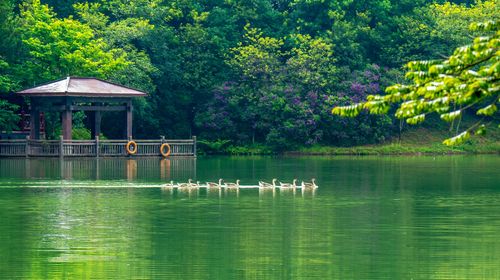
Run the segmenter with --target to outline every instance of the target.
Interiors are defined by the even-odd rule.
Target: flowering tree
[[[197,116],[197,125],[207,131],[215,132],[216,137],[232,139],[243,142],[265,142],[276,149],[285,149],[297,144],[312,144],[321,139],[322,133],[320,127],[323,112],[327,111],[334,105],[328,97],[331,91],[336,72],[335,59],[332,52],[332,45],[321,38],[313,38],[308,35],[295,34],[287,38],[266,37],[260,30],[246,25],[244,41],[231,50],[231,54],[226,63],[238,72],[235,80],[226,83],[214,92],[214,97]]]

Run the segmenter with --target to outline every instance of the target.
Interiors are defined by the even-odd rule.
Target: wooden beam
[[[75,97],[73,98],[74,102],[87,103],[93,102],[112,103],[125,103],[131,100],[131,98],[110,97],[109,97]]]
[[[63,111],[67,108],[66,107],[65,105],[51,105],[49,106],[40,106],[40,111],[47,112],[55,112],[53,111],[59,112]]]
[[[86,106],[74,105],[76,106],[72,106],[72,110],[75,111],[123,111],[127,110],[127,106],[107,106],[103,105],[99,106],[94,105],[90,106]]]
[[[103,105],[101,106],[73,105],[75,106],[70,106],[71,111],[102,111],[100,112],[107,111],[125,111],[127,110],[127,106],[122,105],[112,106],[107,106]],[[63,111],[67,109],[67,106],[63,105],[54,105],[50,106],[44,106],[40,108],[40,111],[48,112],[57,111]]]

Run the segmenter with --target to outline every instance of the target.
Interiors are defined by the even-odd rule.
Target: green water
[[[500,279],[500,156],[454,157],[289,157],[285,158],[247,157],[220,157],[161,161],[157,159],[83,159],[74,160],[0,159],[0,279],[306,279]],[[189,193],[163,190],[157,186],[166,181],[184,181],[188,179],[216,181],[220,176],[230,182],[240,178],[243,184],[254,184],[263,179],[269,181],[275,177],[285,181],[316,178],[319,188],[316,193],[261,193],[257,190],[243,190],[238,194],[231,192],[221,194],[203,191]]]

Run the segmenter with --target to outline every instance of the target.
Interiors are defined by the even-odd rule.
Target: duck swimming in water
[[[179,189],[180,188],[183,188],[192,187],[196,185],[196,184],[192,182],[192,179],[188,179],[188,182],[186,183],[182,183],[178,184]]]
[[[272,183],[268,183],[263,181],[259,181],[259,187],[264,188],[272,188],[276,187],[276,183],[277,179],[275,177],[272,181]]]
[[[223,179],[219,179],[218,183],[212,182],[208,182],[206,183],[207,187],[222,187],[222,183]]]
[[[227,183],[225,184],[227,188],[238,188],[239,186],[240,181],[238,178],[235,183]]]
[[[307,189],[314,189],[318,188],[318,187],[315,182],[315,178],[313,178],[312,177],[311,182],[306,182],[302,181],[302,185],[301,183],[302,188]]]
[[[169,188],[174,187],[174,181],[170,181],[170,182],[163,185],[162,186],[162,187]]]
[[[279,182],[280,184],[280,188],[296,188],[296,183],[297,179],[293,179],[293,182],[291,183],[287,183]]]

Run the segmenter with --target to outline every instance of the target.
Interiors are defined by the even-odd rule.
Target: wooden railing
[[[24,140],[0,140],[0,156],[6,156],[13,157],[17,156],[34,157],[38,156],[45,157],[57,156],[62,157],[97,157],[101,156],[105,157],[128,156],[126,149],[128,140],[31,140],[28,139]],[[137,144],[137,153],[130,156],[161,156],[160,148],[163,143],[169,144],[171,151],[170,156],[196,156],[196,136],[191,139],[170,139],[148,140],[134,140]]]
[[[61,155],[60,150],[61,148],[60,141],[54,140],[41,141],[39,140],[27,140],[27,154],[24,154],[28,156],[34,155],[32,156],[57,156]]]
[[[27,144],[27,140],[0,140],[0,156],[19,156],[26,155],[28,146]]]

